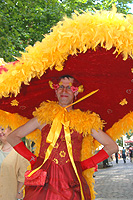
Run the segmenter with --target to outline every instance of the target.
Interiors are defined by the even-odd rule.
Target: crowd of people
[[[121,151],[120,149],[117,153],[116,151],[115,155],[116,163],[118,164],[120,158],[122,158],[124,163],[126,163],[126,160],[129,159],[130,159],[130,162],[133,162],[133,146],[129,146],[127,147],[123,147]]]

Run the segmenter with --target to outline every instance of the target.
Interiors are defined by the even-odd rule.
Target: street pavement
[[[100,169],[98,169],[98,172],[95,172],[96,177],[94,178],[95,180],[95,186],[94,188],[97,193],[96,195],[96,199],[94,200],[133,200],[133,164],[132,162],[131,164],[129,159],[127,159],[125,165],[122,159],[120,159],[118,164],[115,163],[115,161],[112,161],[113,166],[111,167]]]

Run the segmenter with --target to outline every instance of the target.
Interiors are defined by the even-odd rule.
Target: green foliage
[[[122,147],[123,147],[123,138],[121,136],[121,138],[116,140],[117,144]]]
[[[126,135],[129,140],[133,135],[133,131],[131,129],[128,134],[127,132]]]
[[[111,0],[113,1],[108,0],[104,1],[84,0],[0,0],[0,57],[3,58],[7,62],[13,61],[14,59],[12,55],[16,56],[20,56],[19,51],[25,51],[26,46],[30,45],[34,45],[35,41],[41,41],[45,34],[49,32],[51,27],[53,26],[66,15],[71,16],[75,10],[81,13],[86,10],[93,10],[93,8],[100,9],[104,9],[109,10],[115,2],[119,12],[127,13],[128,11],[127,3],[131,2],[133,1],[119,1]]]
[[[53,0],[54,1],[46,1],[42,0],[42,1],[38,0],[30,1],[20,0],[22,1],[12,0],[1,1],[0,8],[1,11],[0,16],[0,47],[1,45],[0,57],[4,57],[5,61],[9,61],[13,60],[12,54],[16,56],[19,56],[19,51],[24,51],[25,47],[30,44],[31,45],[33,45],[37,40],[41,41],[43,37],[43,34],[47,33],[53,25],[57,23],[61,18],[63,14],[60,9],[59,3]]]
[[[96,6],[95,7],[96,9],[101,10],[101,9],[104,10],[102,9],[106,10],[110,10],[112,7],[112,5],[115,5],[117,7],[117,11],[124,14],[127,14],[129,11],[128,3],[132,3],[132,1],[130,0],[131,1],[121,0],[116,1],[118,0],[96,0],[95,3]]]

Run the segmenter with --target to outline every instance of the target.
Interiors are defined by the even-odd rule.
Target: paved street
[[[126,164],[124,164],[122,158],[117,165],[114,160],[112,163],[113,163],[113,167],[110,167],[102,169],[98,169],[98,172],[95,173],[96,177],[95,178],[95,191],[97,192],[96,199],[94,200],[128,200],[133,200],[133,163],[130,163],[130,161],[128,159]]]

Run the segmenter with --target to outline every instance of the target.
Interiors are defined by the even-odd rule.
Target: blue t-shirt
[[[122,149],[122,154],[125,154],[125,149]]]

